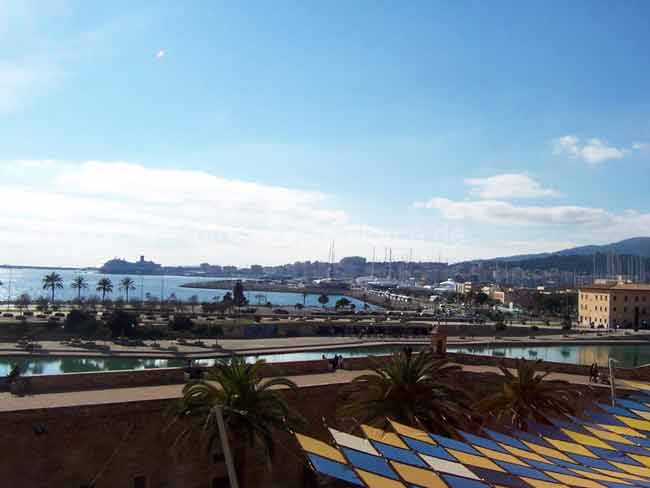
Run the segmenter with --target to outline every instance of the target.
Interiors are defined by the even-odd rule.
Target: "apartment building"
[[[607,328],[623,327],[646,328],[650,323],[650,285],[646,284],[615,283],[611,284],[597,284],[580,287],[578,304],[579,314],[578,324],[582,327]]]

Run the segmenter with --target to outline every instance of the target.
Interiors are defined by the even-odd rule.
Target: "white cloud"
[[[632,148],[636,150],[645,150],[650,148],[650,143],[642,142],[636,142],[632,144]]]
[[[558,192],[552,189],[544,188],[541,184],[525,174],[517,173],[511,174],[504,174],[483,178],[473,178],[465,179],[465,183],[470,187],[470,193],[475,196],[488,199],[532,198],[557,196]]]
[[[328,243],[335,238],[342,253],[366,255],[377,244],[406,249],[423,249],[430,244],[418,237],[407,236],[356,223],[348,213],[335,204],[332,196],[319,192],[224,178],[204,171],[151,168],[127,162],[86,161],[80,164],[54,161],[40,174],[41,180],[37,182],[30,176],[41,161],[23,160],[23,165],[13,164],[17,171],[22,168],[23,180],[16,184],[0,181],[0,191],[5,199],[19,204],[0,207],[0,246],[6,249],[20,249],[19,260],[39,264],[51,263],[73,265],[96,265],[113,256],[134,256],[145,253],[166,264],[188,264],[206,261],[231,264],[278,263],[301,259],[326,259]],[[56,251],[42,242],[56,243]]]
[[[628,150],[623,148],[618,148],[610,145],[598,138],[592,138],[582,144],[578,137],[572,135],[568,135],[559,138],[554,141],[554,152],[557,154],[566,154],[573,158],[580,159],[590,164],[596,164],[613,159],[621,159],[627,154]]]
[[[452,220],[474,220],[502,224],[534,225],[565,224],[575,225],[596,224],[604,225],[614,217],[603,209],[575,206],[519,206],[506,202],[494,200],[456,201],[444,198],[433,198],[425,202],[417,204],[418,207],[438,210],[445,219]]]
[[[164,50],[159,50],[156,54],[156,58],[158,59],[162,59],[166,54],[166,51]]]
[[[55,160],[45,159],[27,159],[23,160],[16,160],[10,163],[22,168],[42,169],[47,168],[52,168],[55,164]]]

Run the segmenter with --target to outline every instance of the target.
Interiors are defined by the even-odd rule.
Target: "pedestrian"
[[[186,373],[190,381],[199,381],[203,379],[203,369],[199,366],[194,364],[190,358],[187,363]]]
[[[590,368],[590,377],[589,381],[592,382],[597,382],[598,378],[598,366],[596,363],[592,363],[592,364]]]

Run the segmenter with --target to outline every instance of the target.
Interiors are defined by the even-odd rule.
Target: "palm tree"
[[[389,361],[372,368],[372,373],[362,375],[354,379],[342,393],[342,405],[337,412],[339,417],[353,421],[356,425],[365,424],[386,428],[389,419],[421,429],[446,435],[453,435],[456,428],[464,427],[470,420],[469,408],[470,402],[464,389],[454,387],[449,380],[452,374],[460,370],[460,366],[449,364],[447,359],[440,359],[433,355],[432,351],[428,349],[412,357],[404,352],[395,353]]]
[[[125,277],[120,281],[119,286],[120,289],[125,291],[126,299],[127,304],[129,300],[129,291],[132,291],[136,289],[135,283],[133,279],[129,277]]]
[[[473,408],[480,413],[492,416],[498,421],[508,418],[514,426],[520,430],[526,431],[530,420],[546,422],[548,416],[565,415],[575,415],[578,409],[577,402],[580,393],[566,382],[557,380],[553,381],[545,379],[549,371],[537,374],[536,370],[542,360],[532,361],[517,359],[516,366],[516,375],[502,365],[500,368],[505,378],[501,391],[488,396],[475,404]]]
[[[98,282],[95,290],[102,293],[102,302],[105,302],[105,297],[107,293],[112,293],[113,289],[113,285],[111,280],[108,278],[101,278]]]
[[[88,287],[87,281],[83,276],[79,275],[73,279],[73,281],[71,285],[71,288],[76,289],[78,293],[78,301],[81,302],[81,296],[82,290],[87,289]]]
[[[184,387],[174,421],[181,423],[181,430],[174,443],[185,440],[194,433],[199,433],[208,450],[219,443],[219,430],[217,422],[218,410],[222,410],[226,428],[230,439],[234,440],[235,462],[240,487],[249,486],[244,479],[247,460],[246,451],[252,447],[259,448],[266,458],[273,458],[276,439],[273,435],[280,430],[287,430],[302,426],[304,422],[301,416],[291,408],[276,387],[284,387],[295,391],[297,387],[293,381],[285,378],[262,379],[261,371],[265,364],[262,359],[248,365],[242,357],[233,357],[230,361],[218,363],[208,377],[208,381],[202,380],[190,382]]]
[[[43,285],[42,287],[44,290],[51,289],[51,303],[54,304],[55,293],[55,289],[63,289],[63,279],[57,272],[53,272],[43,277],[42,281]]]

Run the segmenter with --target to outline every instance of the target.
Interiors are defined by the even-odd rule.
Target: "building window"
[[[614,301],[617,299],[616,295],[615,295],[612,297]]]
[[[617,312],[615,311],[617,310],[615,306],[613,309],[613,312]]]
[[[637,296],[635,296],[635,302],[638,302],[639,297]]]
[[[623,311],[624,313],[627,312],[627,307],[624,307]]]
[[[628,296],[624,296],[624,301],[627,302],[628,300]]]

